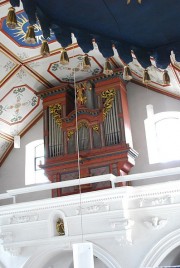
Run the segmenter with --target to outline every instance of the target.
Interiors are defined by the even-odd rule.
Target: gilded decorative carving
[[[69,130],[67,133],[67,140],[70,140],[74,133],[74,130]]]
[[[61,104],[57,104],[49,106],[50,110],[50,112],[52,115],[54,119],[58,126],[59,124],[60,128],[62,126],[62,122],[61,115],[62,108]]]
[[[104,100],[105,98],[105,101],[103,111],[103,119],[105,120],[108,113],[111,110],[113,103],[116,93],[114,89],[109,89],[101,93],[101,96]]]
[[[59,218],[56,223],[56,229],[59,235],[60,236],[65,235],[64,224],[63,219]]]
[[[80,122],[78,125],[78,129],[82,129],[80,128],[84,127],[88,128],[88,124],[85,122]]]
[[[137,0],[137,1],[140,5],[142,2],[142,0]],[[131,0],[127,0],[127,4],[130,4],[131,2]]]
[[[85,91],[85,90],[84,86],[80,84],[81,85],[77,86],[76,90],[77,98],[77,104],[82,105],[84,105],[86,103],[87,99],[87,98],[84,93]]]
[[[97,124],[92,127],[94,131],[99,132],[99,125]]]

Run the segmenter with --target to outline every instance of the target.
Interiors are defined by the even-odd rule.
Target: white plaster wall
[[[14,149],[14,147],[5,161],[0,169],[0,193],[5,193],[6,191],[7,190],[24,187],[25,185],[25,146],[29,143],[35,140],[42,139],[43,139],[43,119],[41,118],[21,139],[21,148],[19,149]],[[28,200],[31,200],[43,198],[47,198],[50,196],[50,192],[41,192],[41,194],[36,194],[36,193],[28,195]],[[27,200],[27,196],[26,199],[23,195],[17,197],[17,201],[22,201]],[[0,204],[3,204],[3,201],[1,199]],[[12,203],[11,199],[10,201],[6,200],[7,203],[7,201],[11,203]]]
[[[180,246],[176,248],[173,251],[167,255],[165,259],[161,262],[161,266],[166,266],[164,265],[168,266],[166,265],[171,266],[180,265]]]
[[[81,235],[83,229],[83,240],[92,242],[94,246],[94,255],[98,257],[101,261],[96,259],[96,268],[138,268],[157,267],[162,263],[167,266],[170,263],[174,263],[178,256],[178,248],[170,257],[169,253],[180,246],[180,225],[179,221],[180,213],[180,181],[146,186],[134,187],[124,187],[87,193],[82,194],[82,207],[84,208],[82,216],[76,213],[79,203],[79,197],[78,195],[35,201],[37,202],[24,203],[0,207],[0,262],[3,268],[54,268],[61,267],[72,268],[72,244],[83,241]],[[67,225],[67,231],[64,236],[53,235],[50,230],[55,227],[55,222],[51,221],[52,215],[58,214],[62,211],[65,216],[64,220]],[[126,201],[126,210],[124,207],[124,200],[127,195],[130,197]],[[158,217],[158,221],[154,223],[153,218]],[[108,211],[106,206],[102,207],[102,204],[108,205]],[[12,252],[14,254],[19,256],[11,256]],[[82,220],[83,228],[81,228],[81,221]],[[103,266],[102,262],[107,265]],[[97,206],[99,209],[97,213]]]
[[[154,107],[154,111],[155,113],[167,111],[180,111],[180,104],[179,100],[174,99],[161,94],[157,93],[135,84],[131,83],[127,83],[127,92],[129,109],[132,133],[133,143],[134,148],[139,154],[135,166],[131,170],[129,174],[146,172],[151,171],[180,166],[180,161],[176,161],[168,163],[154,164],[149,165],[146,143],[145,130],[144,125],[144,121],[147,117],[146,112],[146,105],[151,103]],[[13,149],[8,157],[3,164],[0,170],[0,193],[4,193],[6,190],[24,187],[25,175],[25,145],[34,140],[43,138],[43,121],[41,118],[24,136],[21,140],[21,149]],[[131,184],[133,185],[139,185],[151,183],[156,183],[158,179],[154,178],[156,179],[136,181]],[[179,176],[173,176],[173,178],[165,178],[161,177],[158,181],[165,181],[174,179],[179,179]],[[42,192],[40,196],[38,193],[39,198],[46,197],[50,196],[50,192]],[[27,196],[29,200],[34,200],[37,194],[31,194]],[[24,196],[19,196],[16,201],[26,200]],[[0,200],[0,204],[4,203]],[[7,201],[11,203],[11,200]]]
[[[152,104],[154,108],[154,113],[169,111],[180,111],[180,101],[161,94],[148,89],[130,82],[127,85],[127,93],[129,110],[131,126],[133,142],[134,149],[139,153],[135,166],[132,168],[129,174],[146,172],[151,171],[158,170],[180,166],[180,161],[174,161],[167,163],[149,164],[147,149],[145,132],[144,121],[147,117],[146,109],[146,105]],[[133,182],[132,185],[139,185],[151,183],[156,183],[157,179],[153,179]],[[173,178],[167,177],[169,178],[160,178],[159,181],[165,181],[174,179],[179,179],[179,176],[173,176]]]

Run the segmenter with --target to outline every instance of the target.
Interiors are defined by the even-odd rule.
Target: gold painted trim
[[[101,97],[104,99],[105,99],[105,101],[103,111],[103,120],[105,120],[107,115],[111,109],[113,104],[113,103],[116,93],[114,89],[109,89],[101,93]]]
[[[61,114],[62,108],[61,104],[54,104],[56,105],[51,105],[49,106],[50,112],[52,115],[56,123],[59,127],[62,127],[62,123]]]
[[[92,129],[97,132],[99,132],[99,125],[97,124],[93,126]]]
[[[75,130],[69,130],[67,133],[67,140],[69,141],[74,134],[75,132]]]

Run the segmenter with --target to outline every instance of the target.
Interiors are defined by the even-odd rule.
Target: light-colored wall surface
[[[20,149],[14,149],[14,147],[0,169],[0,193],[5,193],[7,189],[8,190],[13,189],[20,188],[25,186],[25,146],[29,143],[35,140],[42,139],[43,139],[43,122],[42,117],[21,139],[21,144]],[[39,196],[38,192],[39,199],[42,198],[46,198],[51,195],[50,194],[49,192],[42,192]],[[37,194],[29,194],[28,196],[28,200],[32,200],[37,199]],[[22,195],[17,198],[17,201],[23,201],[25,200],[23,196],[24,195]],[[0,200],[0,204],[4,203]],[[11,204],[11,200],[9,200],[10,202]]]
[[[180,161],[174,161],[167,163],[149,164],[145,133],[144,120],[147,118],[146,105],[150,104],[153,105],[154,113],[158,113],[168,111],[180,111],[180,104],[179,100],[174,99],[156,92],[132,83],[127,83],[127,91],[129,111],[131,124],[131,128],[133,141],[133,146],[135,150],[139,153],[135,166],[131,169],[130,174],[136,173],[140,173],[157,170],[165,169],[180,166]],[[158,179],[153,179],[144,181],[137,182],[133,182],[133,185],[136,185],[150,183],[156,183]],[[165,181],[173,178],[165,178],[161,177],[160,181]],[[179,176],[174,176],[173,179],[179,179]]]
[[[81,243],[83,233],[83,241],[93,242],[94,255],[102,261],[96,261],[95,268],[138,268],[157,268],[163,262],[163,264],[178,262],[178,248],[175,253],[174,249],[180,247],[180,230],[179,226],[180,208],[180,185],[179,181],[172,181],[171,184],[167,183],[146,186],[132,187],[122,187],[86,193],[81,195],[81,203],[79,195],[71,195],[64,197],[54,198],[0,207],[0,263],[7,268],[55,268],[59,267],[68,268],[73,268],[72,263],[72,245],[75,243]],[[59,218],[63,219],[64,225],[65,235],[59,236],[55,226]],[[173,255],[166,258],[173,250]],[[79,211],[80,204],[82,208],[82,212]],[[103,262],[107,266],[102,266]]]
[[[134,149],[139,153],[135,166],[131,170],[130,174],[139,173],[163,169],[180,166],[180,161],[176,161],[167,163],[155,164],[149,164],[147,150],[145,133],[144,122],[147,116],[146,111],[146,104],[152,104],[154,108],[154,113],[157,113],[167,111],[180,111],[180,102],[177,100],[158,93],[152,91],[138,85],[131,83],[127,83],[127,91],[129,110],[133,142]],[[43,138],[43,122],[42,117],[24,136],[21,140],[21,149],[13,149],[8,157],[3,164],[0,170],[0,193],[4,193],[6,190],[18,188],[25,186],[25,145],[35,140]],[[138,182],[137,181],[133,182],[133,185],[145,184],[150,182],[154,183],[157,182],[157,179],[152,179],[146,181],[142,180]],[[48,191],[48,193],[44,192],[42,196],[47,197],[51,195]],[[165,178],[161,177],[160,181],[165,181],[173,178]],[[28,200],[34,199],[33,194],[28,196]],[[174,176],[173,179],[178,179],[180,176]],[[19,196],[18,199],[23,200],[23,196]]]

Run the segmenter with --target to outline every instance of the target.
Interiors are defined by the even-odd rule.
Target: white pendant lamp
[[[18,135],[14,136],[14,148],[20,148],[20,137],[21,136]]]
[[[93,247],[92,243],[88,242],[83,242],[85,243],[79,243],[73,244],[73,256],[74,268],[94,268],[93,248]]]

